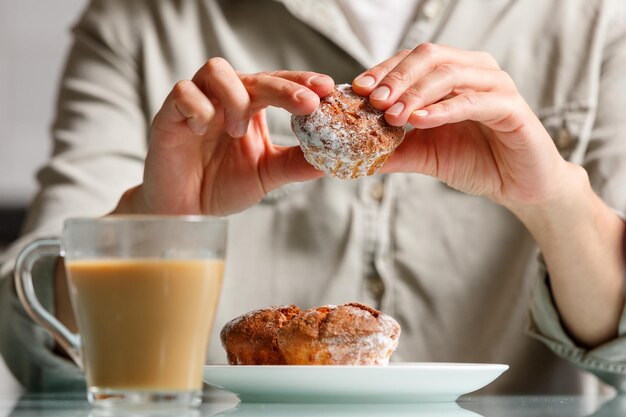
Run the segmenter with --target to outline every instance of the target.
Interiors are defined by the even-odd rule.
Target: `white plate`
[[[297,404],[248,403],[244,401],[235,407],[224,411],[213,417],[320,417],[416,417],[482,417],[478,414],[461,408],[458,404],[453,402],[445,403],[386,404]]]
[[[295,403],[408,403],[431,402],[453,402],[461,395],[484,387],[508,369],[508,365],[495,364],[443,363],[395,363],[388,366],[242,366],[222,365],[206,366],[204,372],[204,381],[213,386],[235,393],[243,402]]]

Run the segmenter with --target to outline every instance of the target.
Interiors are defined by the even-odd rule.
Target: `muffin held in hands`
[[[298,138],[305,157],[310,164],[327,174],[337,178],[346,179],[375,174],[402,141],[405,133],[403,128],[390,126],[384,119],[384,113],[373,108],[369,103],[368,99],[353,92],[349,84],[336,85],[333,93],[321,99],[320,106],[312,114],[301,116],[292,116],[291,121],[292,129]]]
[[[294,305],[286,305],[251,311],[228,322],[223,328],[220,335],[222,344],[227,353],[228,362],[232,365],[281,365],[286,364],[284,358],[277,345],[277,333],[280,328],[299,313],[300,309]]]
[[[287,364],[294,365],[388,365],[390,357],[397,346],[400,333],[400,326],[393,318],[365,305],[353,303],[337,306],[324,306],[304,311],[285,324],[278,332],[278,346]]]

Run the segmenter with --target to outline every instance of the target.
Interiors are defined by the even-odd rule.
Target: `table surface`
[[[582,396],[463,396],[456,403],[438,404],[366,404],[361,405],[335,404],[268,404],[240,403],[235,396],[219,392],[211,392],[206,395],[203,403],[199,408],[190,410],[174,410],[162,409],[147,411],[113,411],[92,409],[81,394],[65,394],[27,395],[20,398],[0,398],[0,417],[32,417],[36,416],[57,417],[148,417],[152,416],[201,417],[215,416],[244,417],[400,417],[408,416],[441,417],[535,417],[615,417],[626,416],[626,396],[606,397],[601,398]]]

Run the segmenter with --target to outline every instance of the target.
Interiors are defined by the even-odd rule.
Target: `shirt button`
[[[559,128],[554,141],[558,150],[563,158],[567,159],[574,149],[577,143],[575,139],[572,135],[570,131],[565,124]]]
[[[431,0],[424,4],[420,14],[423,19],[428,21],[436,19],[440,14],[443,9],[444,4],[442,0]]]
[[[374,297],[379,298],[383,295],[385,290],[385,286],[380,277],[372,277],[369,282],[368,285],[368,289],[369,291]]]
[[[370,197],[374,200],[378,202],[382,202],[384,195],[384,184],[381,182],[377,182],[373,184],[372,184],[369,190]]]

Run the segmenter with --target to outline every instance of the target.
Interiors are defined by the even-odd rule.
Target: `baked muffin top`
[[[404,137],[404,128],[391,126],[384,120],[384,113],[372,107],[366,97],[360,96],[354,92],[349,84],[336,85],[333,92],[320,100],[320,106],[312,114],[300,116],[292,116],[291,121],[292,129],[303,145],[332,157],[347,161],[361,159],[391,152],[400,144]]]

